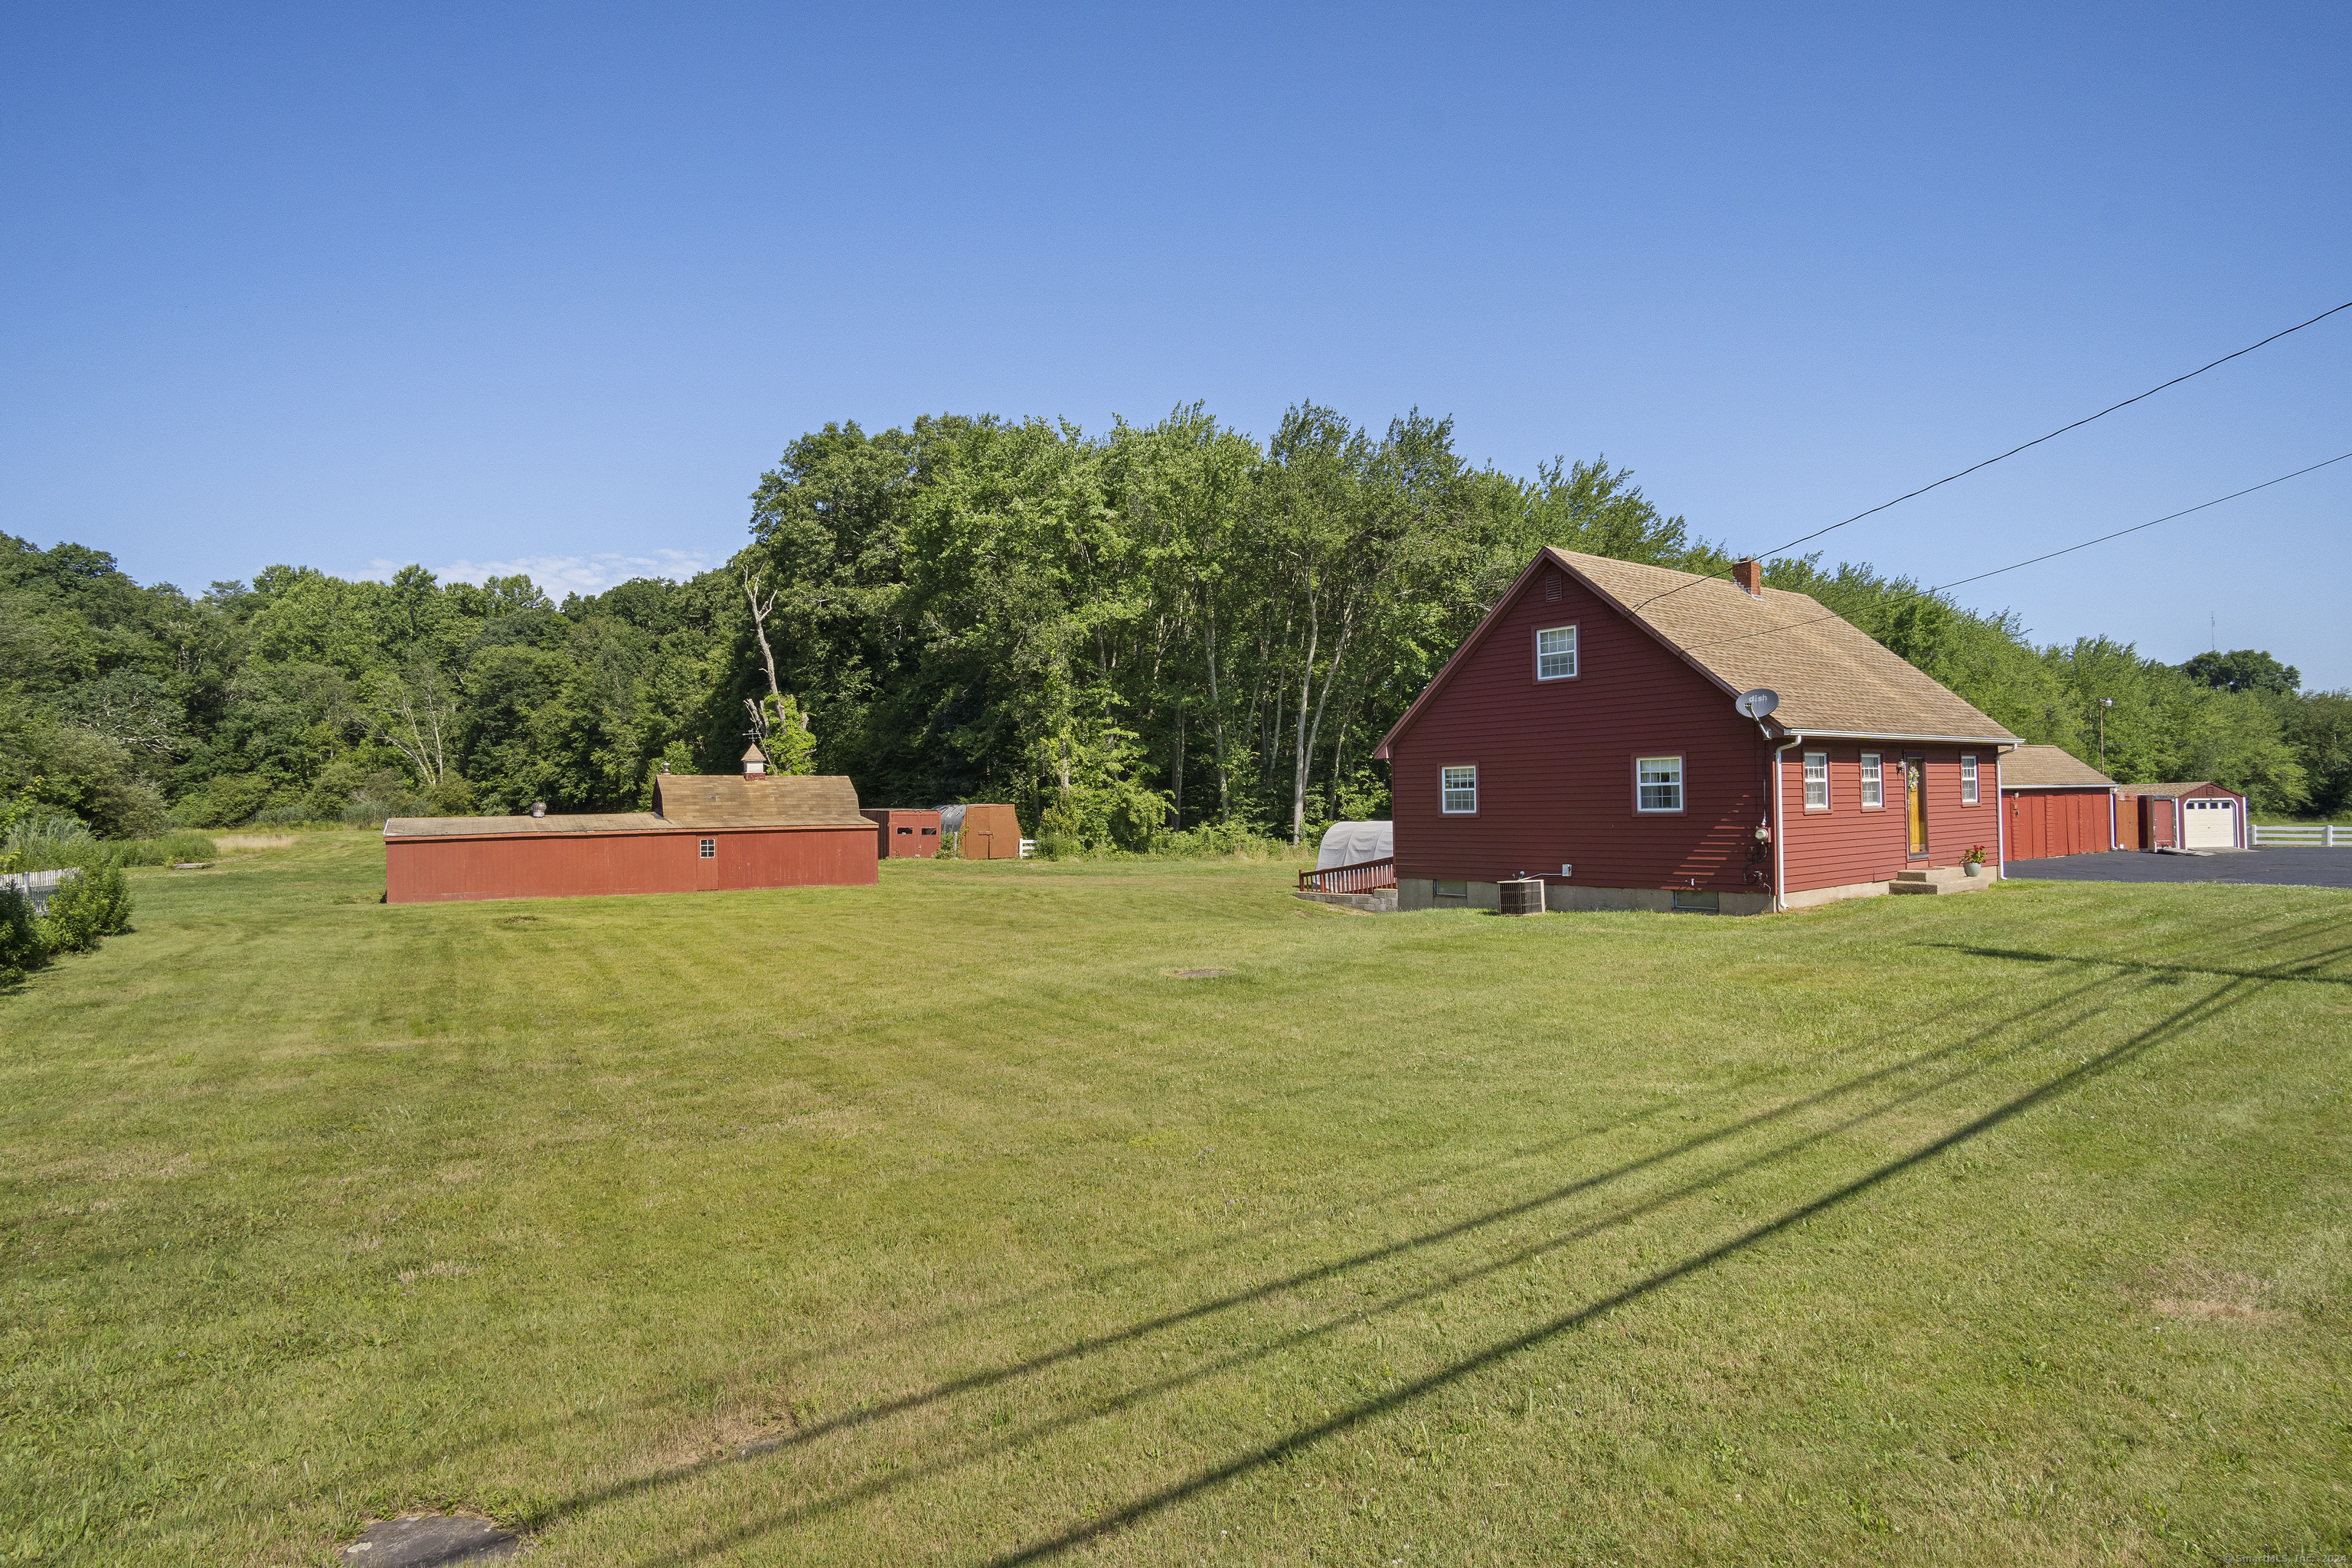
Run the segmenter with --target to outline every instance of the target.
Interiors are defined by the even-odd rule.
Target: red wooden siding
[[[557,834],[394,839],[386,842],[387,900],[393,903],[686,891],[702,888],[743,889],[818,885],[870,885],[877,881],[873,829],[827,826],[819,828],[679,830],[638,834]],[[698,844],[703,837],[716,840],[717,856],[709,862],[698,858]]]
[[[2008,854],[2011,859],[2036,858],[2105,851],[2111,848],[2111,793],[2103,787],[2076,790],[2042,789],[2013,792],[2005,797],[2010,838]]]
[[[877,854],[882,858],[936,858],[940,841],[941,814],[934,809],[903,808],[865,808],[861,814],[877,824]]]
[[[1790,892],[1890,880],[1906,868],[1958,866],[1969,847],[1982,845],[1988,862],[1998,862],[2000,821],[1995,783],[1995,748],[1888,742],[1828,742],[1794,745],[1782,756],[1786,889]],[[1909,857],[1902,764],[1910,752],[1923,753],[1928,854],[1917,860]],[[1829,811],[1804,811],[1802,756],[1806,751],[1828,752],[1831,805]],[[1861,755],[1873,751],[1882,758],[1885,807],[1866,810],[1862,807]],[[1962,805],[1961,755],[1978,758],[1979,804]]]
[[[1560,864],[1573,864],[1572,887],[1761,890],[1745,879],[1769,772],[1761,736],[1732,710],[1730,696],[1563,573],[1561,599],[1546,599],[1547,567],[1537,570],[1439,695],[1391,745],[1396,873],[1402,879],[1502,880],[1527,872],[1558,882]],[[1685,811],[1675,816],[1641,816],[1634,811],[1637,755],[1684,755]],[[1573,624],[1579,627],[1577,677],[1540,682],[1536,679],[1536,632]],[[1480,795],[1475,816],[1448,816],[1440,812],[1439,770],[1475,763]]]

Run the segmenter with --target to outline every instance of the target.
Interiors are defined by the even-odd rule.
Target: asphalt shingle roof
[[[1880,737],[1915,736],[2007,742],[2017,740],[2004,727],[1807,595],[1765,587],[1759,599],[1728,580],[1547,547],[1545,554],[1645,626],[1731,693],[1769,687],[1781,699],[1772,721],[1785,731]]]
[[[2113,781],[2056,745],[2025,744],[2001,757],[2000,782],[2003,788],[2064,787],[2110,787]]]

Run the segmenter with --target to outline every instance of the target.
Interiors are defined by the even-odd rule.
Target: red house
[[[656,779],[652,813],[390,819],[384,826],[388,903],[839,885],[873,885],[877,881],[876,826],[859,812],[854,787],[846,777],[747,774],[743,776],[663,774]]]
[[[1748,914],[1892,891],[1953,892],[1986,886],[2002,862],[1999,759],[2016,736],[1808,595],[1764,587],[1757,563],[1740,562],[1733,581],[1548,548],[1532,562],[1385,738],[1375,754],[1390,760],[1399,908],[1498,907],[1501,881],[1539,876],[1550,909],[1687,909]],[[1779,703],[1760,724],[1734,710],[1737,696],[1760,688],[1777,694]],[[1979,846],[1987,866],[1972,879],[1962,863]]]

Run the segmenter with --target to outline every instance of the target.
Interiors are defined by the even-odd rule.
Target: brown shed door
[[[1904,761],[1904,776],[1907,826],[1907,853],[1913,857],[1921,857],[1927,853],[1927,838],[1924,793],[1924,756],[1920,753],[1907,753]]]
[[[718,857],[719,842],[717,837],[698,837],[695,842],[697,858],[695,887],[698,890],[713,890],[721,887]]]

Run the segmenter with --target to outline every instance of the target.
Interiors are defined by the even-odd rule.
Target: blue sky
[[[1192,399],[1259,434],[1302,397],[1377,425],[1411,407],[1454,416],[1465,454],[1524,474],[1548,456],[1607,454],[1703,535],[1757,551],[1883,500],[2352,298],[2352,9],[2326,6],[1978,10],[1141,8],[61,7],[16,13],[0,68],[0,531],[110,549],[134,575],[191,588],[285,561],[352,574],[414,560],[460,576],[518,563],[560,589],[719,563],[743,541],[748,491],[793,435],[837,418],[882,428],[937,410],[1148,420]],[[1938,583],[2136,522],[2352,449],[2352,310],[2179,389],[1821,542],[1830,552]],[[1962,590],[1966,603],[2016,611],[2039,641],[2105,632],[2173,660],[2208,647],[2265,646],[2322,686],[2352,685],[2350,463],[2119,543]]]

